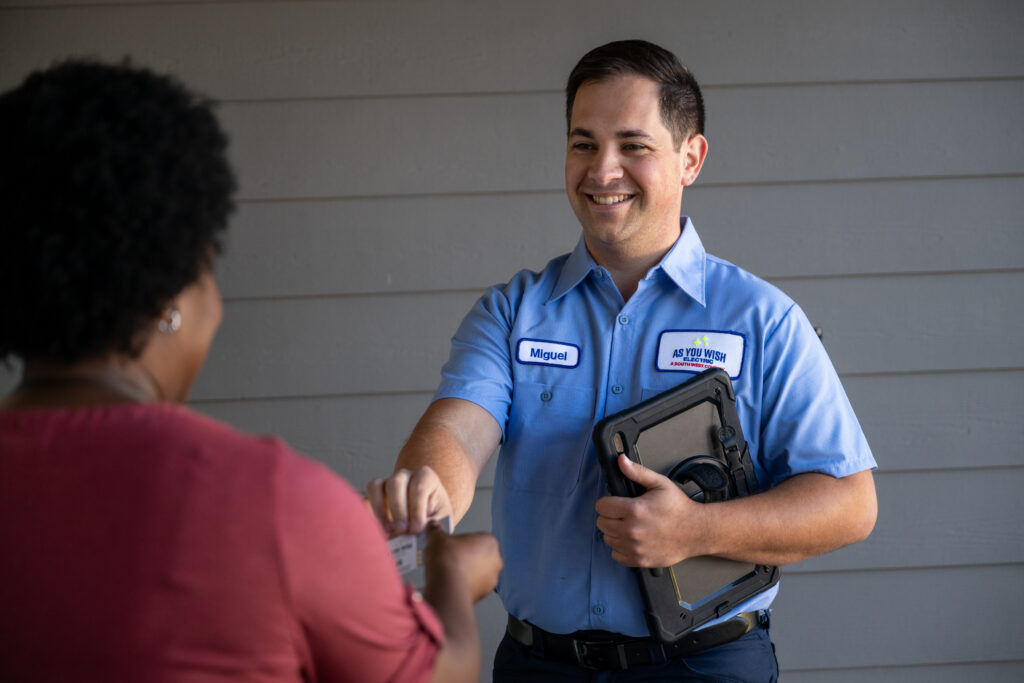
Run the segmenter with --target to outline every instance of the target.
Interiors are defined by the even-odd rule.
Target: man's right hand
[[[426,528],[427,522],[453,516],[453,510],[448,493],[435,471],[427,465],[415,470],[400,469],[386,479],[373,479],[367,486],[367,499],[388,535],[392,537],[403,534],[418,534]]]

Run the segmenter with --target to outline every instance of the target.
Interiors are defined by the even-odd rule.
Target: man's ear
[[[699,174],[707,154],[708,148],[708,140],[701,134],[694,134],[682,145],[681,152],[683,160],[683,168],[682,183],[683,187],[692,185],[696,180]]]

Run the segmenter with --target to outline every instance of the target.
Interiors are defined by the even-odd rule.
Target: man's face
[[[585,84],[577,91],[571,115],[565,166],[566,191],[571,205],[583,228],[587,245],[593,256],[612,254],[617,256],[646,255],[669,248],[679,234],[679,220],[683,187],[695,181],[706,150],[706,141],[699,135],[677,147],[673,142],[671,133],[661,119],[658,85],[650,79],[633,75],[623,75]]]

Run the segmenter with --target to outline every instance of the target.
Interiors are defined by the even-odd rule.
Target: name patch
[[[691,330],[666,330],[661,333],[658,345],[656,366],[659,371],[696,373],[713,368],[724,369],[734,381],[742,372],[745,339],[742,334],[731,332]]]
[[[523,364],[549,365],[570,368],[578,367],[580,355],[580,349],[576,345],[551,341],[532,339],[521,339],[517,346],[517,360]]]

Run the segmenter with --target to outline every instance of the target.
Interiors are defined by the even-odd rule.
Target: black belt
[[[661,663],[698,653],[735,640],[766,623],[768,614],[761,612],[745,612],[719,624],[691,632],[675,643],[666,644],[649,637],[641,638],[613,637],[609,639],[588,637],[586,633],[567,635],[551,633],[509,614],[507,631],[510,637],[541,656],[577,664],[586,669],[605,670],[624,670],[632,666]]]

